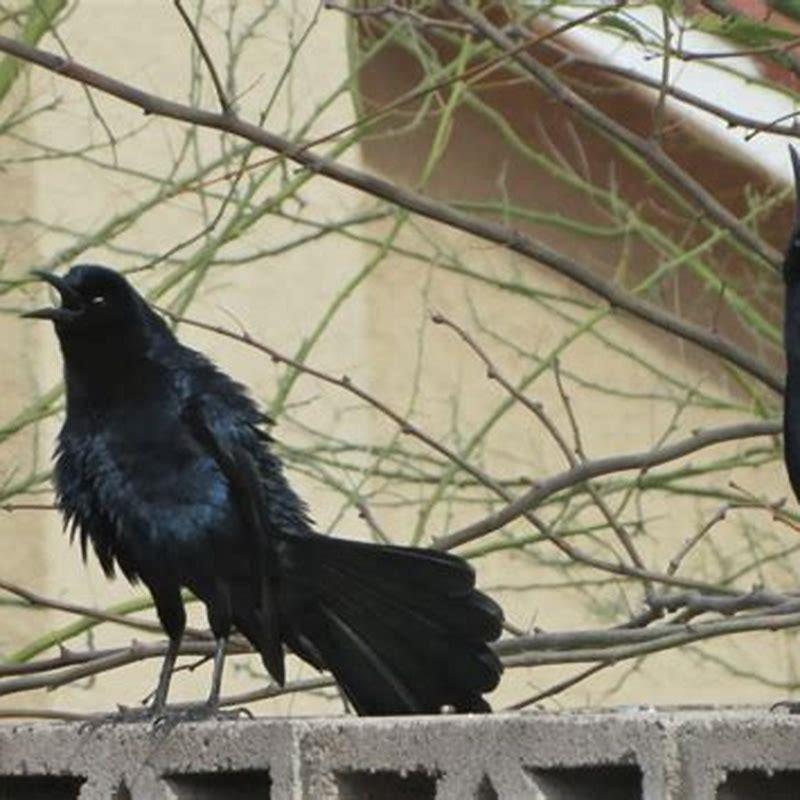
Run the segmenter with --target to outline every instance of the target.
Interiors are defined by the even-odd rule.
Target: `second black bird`
[[[438,713],[444,705],[461,712],[489,710],[482,695],[496,687],[503,668],[488,644],[500,636],[503,617],[500,607],[476,588],[472,567],[456,556],[424,549],[370,544],[319,535],[313,531],[303,503],[290,488],[263,426],[267,421],[241,387],[217,369],[206,357],[180,344],[164,322],[120,274],[100,266],[76,266],[64,277],[40,273],[60,293],[61,305],[26,315],[54,321],[64,360],[67,413],[59,438],[55,475],[58,503],[86,555],[89,542],[108,577],[118,568],[130,581],[141,580],[149,590],[170,643],[149,714],[162,715],[186,620],[180,589],[188,588],[204,603],[217,645],[210,697],[202,712],[213,713],[218,705],[226,640],[234,627],[252,643],[275,681],[284,683],[284,644],[318,669],[329,669],[358,712],[369,715]]]

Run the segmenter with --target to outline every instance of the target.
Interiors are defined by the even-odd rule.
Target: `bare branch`
[[[539,504],[552,494],[595,477],[633,469],[648,469],[716,444],[761,436],[775,436],[781,432],[782,426],[779,421],[750,422],[698,431],[686,439],[658,449],[623,455],[617,455],[585,462],[569,470],[539,482],[528,492],[522,495],[502,509],[471,525],[437,540],[435,544],[439,549],[450,549],[474,540],[508,524]]]
[[[312,171],[395,204],[420,215],[500,245],[549,267],[606,300],[613,309],[620,309],[661,329],[685,339],[719,356],[759,380],[779,394],[783,392],[783,379],[772,372],[763,362],[722,337],[638,298],[629,292],[600,278],[596,273],[520,232],[501,224],[475,217],[385,180],[338,163],[241,119],[194,108],[148,93],[84,66],[0,35],[0,50],[140,107],[144,112],[234,134],[285,156]],[[778,257],[771,252],[768,261]],[[734,229],[742,227],[734,220]],[[647,144],[649,156],[653,145]]]

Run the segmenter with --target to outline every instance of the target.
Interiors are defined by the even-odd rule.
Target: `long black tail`
[[[501,662],[487,644],[499,638],[504,614],[498,604],[475,588],[475,573],[467,562],[453,555],[419,548],[376,545],[317,535],[286,541],[286,569],[281,578],[281,635],[291,648],[315,666],[329,668],[360,715],[383,715],[439,713],[444,705],[461,712],[478,712],[491,710],[481,695],[497,687],[502,670]]]

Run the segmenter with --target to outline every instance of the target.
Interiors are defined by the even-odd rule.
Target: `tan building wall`
[[[532,313],[531,303],[393,253],[380,260],[364,281],[346,298],[310,356],[310,362],[335,375],[347,374],[402,412],[413,406],[414,420],[432,434],[464,442],[506,398],[453,333],[430,325],[427,315],[436,308],[473,331],[510,377],[520,378],[533,364],[502,344],[502,338],[541,356],[555,349],[571,327]],[[253,336],[291,354],[309,337],[345,283],[374,262],[375,248],[345,237],[330,237],[241,268],[211,270],[189,315],[230,327],[238,319]],[[84,0],[59,30],[75,58],[155,92],[182,98],[187,92],[189,44],[173,9],[155,0],[133,4]],[[66,159],[16,165],[0,175],[0,212],[5,218],[28,216],[86,232],[154,192],[150,182]],[[0,542],[6,555],[0,577],[49,596],[104,609],[141,591],[119,581],[107,583],[93,562],[84,568],[76,548],[69,548],[55,512],[17,512],[0,516]],[[643,664],[625,664],[607,671],[561,699],[566,704],[772,701],[780,689],[734,676],[695,652],[652,656]],[[674,409],[669,403],[635,401],[574,386],[570,391],[589,455],[647,449],[664,434]],[[588,616],[585,588],[497,590],[510,621],[524,629],[534,624],[547,630],[599,626],[617,619],[626,603],[641,604],[640,586],[607,587],[590,604],[599,615]],[[276,130],[309,114],[347,74],[344,20],[339,14],[322,13],[294,66],[291,92],[284,92],[270,123]],[[11,316],[4,318],[1,410],[5,421],[58,381],[61,364],[51,332]],[[563,459],[531,416],[516,408],[502,418],[478,459],[493,474],[532,479],[563,469]],[[344,441],[385,445],[395,431],[374,412],[354,409],[353,397],[303,377],[291,399],[298,419]],[[159,666],[153,662],[59,690],[0,698],[0,707],[50,707],[88,711],[141,700],[152,687]],[[25,136],[70,151],[105,138],[80,88],[36,71],[29,76],[33,96],[62,98],[58,112],[34,118],[24,129]],[[405,229],[397,243],[412,249],[428,236],[462,255],[472,269],[546,291],[567,292],[567,284],[508,253],[426,223]],[[289,29],[297,37],[310,20],[316,4],[300,2],[279,10],[270,37],[249,51],[237,74],[245,114],[256,114],[285,60]],[[564,347],[559,356],[565,373],[579,373],[587,383],[664,394],[665,386],[587,334]],[[643,550],[663,567],[678,544],[718,507],[702,500],[664,496],[650,502]],[[694,385],[716,385],[696,353],[627,321],[606,320],[602,332],[639,350],[643,360]],[[180,195],[125,233],[121,240],[128,249],[159,253],[195,233],[205,223],[194,196]],[[262,399],[272,398],[282,371],[265,358],[219,337],[184,329],[181,338],[203,350]],[[480,583],[487,588],[562,583],[567,576],[546,563],[553,554],[542,549],[539,561],[523,554],[498,554],[476,561]],[[793,678],[782,637],[762,635],[707,646],[704,650],[779,681]],[[135,140],[135,148],[118,143],[120,161],[126,166],[166,175],[183,132],[180,125],[155,120]],[[21,226],[2,229],[8,268],[16,275],[48,262],[68,239],[56,232]],[[368,536],[366,525],[351,508],[339,518],[343,499],[301,473],[291,474],[323,531],[334,521],[339,535]],[[3,608],[0,618],[0,653],[9,654],[73,618],[60,613]],[[434,179],[437,194],[468,194],[473,171],[467,146],[469,126],[453,133],[451,157]],[[365,207],[363,197],[318,177],[305,185],[301,197],[323,217]],[[508,672],[494,701],[501,708],[578,669],[574,666]],[[420,167],[401,145],[381,152],[369,146],[346,154],[348,163],[412,180]],[[288,222],[269,215],[248,231],[225,254],[270,247],[299,234]],[[384,530],[399,543],[407,540],[417,521],[416,507],[381,502],[371,509]],[[485,514],[486,506],[441,505],[425,527],[424,540]],[[286,714],[340,708],[308,694],[258,704],[258,713]],[[5,441],[0,452],[2,475],[30,467],[31,436]],[[746,485],[771,498],[788,492],[782,470],[775,464],[745,476]],[[529,389],[565,430],[568,422],[548,370]],[[129,130],[143,121],[136,109],[95,97],[104,118],[114,130]],[[312,132],[330,131],[353,120],[353,106],[345,94],[320,119]],[[690,407],[680,418],[678,437],[700,426],[741,418]],[[208,667],[178,676],[174,696],[186,699],[205,695]],[[264,684],[245,669],[230,666],[225,679],[226,694]],[[129,642],[130,631],[106,624],[89,643],[98,648]],[[38,427],[39,468],[44,468],[58,422],[50,420]],[[81,258],[134,267],[136,257],[90,249]],[[285,446],[304,440],[301,427],[283,423],[275,433]],[[498,142],[485,142],[474,154],[475,180],[485,179],[477,166]],[[217,153],[218,137],[201,133],[196,146],[206,153]],[[734,520],[714,534],[719,548],[734,538]],[[386,236],[393,222],[384,220],[367,227],[369,236]],[[156,286],[159,273],[155,270],[136,279],[144,289]],[[294,662],[289,678],[312,674],[310,669]],[[257,658],[235,660],[261,674]],[[261,3],[242,3],[243,14],[255,14]],[[3,140],[0,150],[6,158],[18,145]],[[769,521],[753,516],[754,531]]]

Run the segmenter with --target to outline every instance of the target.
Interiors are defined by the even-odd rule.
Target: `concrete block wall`
[[[155,729],[143,724],[108,725],[92,729],[73,724],[25,724],[0,726],[0,800],[298,800],[302,798],[342,800],[610,800],[798,800],[800,796],[800,718],[759,709],[674,711],[632,709],[619,711],[511,714],[389,719],[325,718],[265,719],[183,724],[171,729]]]

